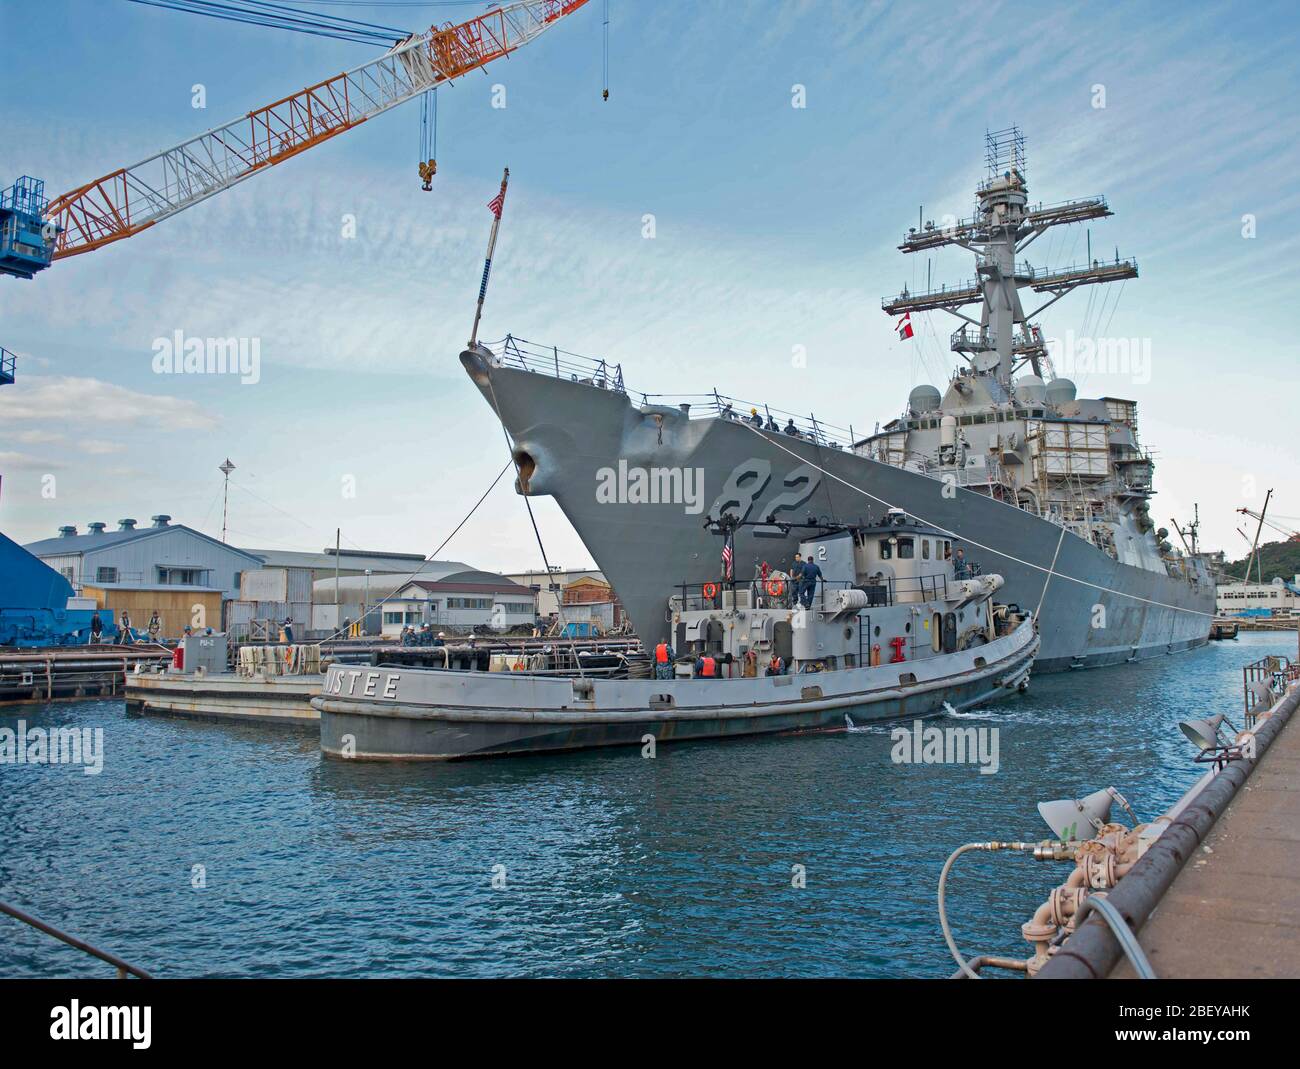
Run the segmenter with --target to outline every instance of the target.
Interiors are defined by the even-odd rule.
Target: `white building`
[[[436,628],[445,626],[464,631],[476,626],[487,626],[503,632],[517,626],[532,626],[537,619],[536,600],[531,590],[499,575],[471,570],[450,574],[439,580],[419,579],[407,584],[382,606],[382,634],[397,635],[406,626],[420,627],[427,623]]]
[[[427,623],[435,628],[444,627],[463,630],[482,625],[502,632],[521,625],[532,626],[537,620],[535,592],[498,574],[476,570],[460,562],[429,561],[420,568],[418,578],[390,575],[353,576],[339,580],[337,615],[334,610],[335,580],[325,578],[314,583],[314,629],[339,628],[345,619],[354,623],[364,619],[363,633],[397,636],[405,626],[419,627]]]
[[[1236,583],[1218,586],[1216,592],[1216,609],[1219,614],[1226,615],[1240,614],[1249,611],[1258,612],[1262,610],[1275,613],[1300,611],[1300,575],[1296,575],[1290,583],[1279,576],[1269,583]]]

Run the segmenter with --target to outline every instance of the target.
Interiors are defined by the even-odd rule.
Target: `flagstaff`
[[[476,345],[477,335],[487,289],[494,250],[499,228],[509,176],[509,169],[505,168],[499,192],[487,205],[494,215],[494,221],[491,228],[484,268],[469,345],[470,349]]]

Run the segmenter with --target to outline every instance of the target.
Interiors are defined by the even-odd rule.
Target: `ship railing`
[[[629,390],[629,397],[642,403],[642,407],[676,407],[692,419],[711,419],[720,418],[749,424],[772,433],[780,433],[824,447],[837,450],[849,450],[857,440],[853,426],[844,427],[822,421],[814,413],[800,414],[768,405],[730,396],[715,390],[705,394],[656,394]]]
[[[757,581],[736,580],[732,581],[714,580],[701,583],[678,583],[674,589],[679,592],[670,597],[670,608],[677,612],[684,612],[729,609],[749,609],[757,604]],[[775,605],[776,601],[768,601],[768,606]]]
[[[701,414],[711,418],[723,418],[759,426],[760,419],[763,429],[773,433],[778,432],[833,449],[850,449],[857,439],[852,425],[844,427],[819,420],[814,413],[802,414],[726,395],[715,390],[701,398]],[[645,397],[663,398],[667,395],[639,395]]]
[[[1136,259],[1117,257],[1111,260],[1095,259],[1089,263],[1075,264],[1038,274],[1031,271],[1029,277],[1039,292],[1058,286],[1107,281],[1137,276],[1138,266]]]
[[[1014,485],[1006,468],[998,460],[986,461],[983,466],[958,466],[942,463],[938,453],[921,454],[926,473],[946,481],[952,481],[961,486],[984,485],[997,485],[1014,490]]]
[[[939,288],[926,291],[912,292],[905,289],[895,295],[882,298],[881,302],[882,308],[888,309],[906,304],[933,303],[941,304],[956,300],[964,302],[976,297],[982,292],[980,279],[976,277],[951,284],[942,284]]]
[[[771,577],[765,585],[759,579],[677,584],[676,592],[669,600],[671,611],[678,612],[763,608],[796,608],[800,603],[800,592],[797,584],[785,577]],[[868,595],[867,608],[889,607],[901,602],[910,603],[948,599],[950,594],[949,575],[945,572],[901,578],[882,576],[850,581],[820,578],[810,607],[820,612],[835,611],[835,592],[847,589],[859,589]],[[968,578],[981,574],[980,567],[972,562],[967,565]],[[772,593],[774,583],[779,585],[779,593]]]
[[[832,449],[850,448],[858,439],[852,426],[844,427],[819,420],[814,413],[802,414],[727,395],[715,389],[706,393],[688,394],[649,393],[627,389],[621,365],[601,359],[584,357],[558,348],[528,341],[508,334],[504,339],[486,345],[499,365],[600,387],[624,394],[644,407],[674,407],[684,411],[690,419],[722,418],[753,423],[749,413],[755,411],[761,414],[761,425],[764,430],[784,433]]]
[[[832,611],[834,599],[833,592],[845,589],[859,589],[868,595],[868,608],[889,607],[900,603],[911,603],[949,599],[949,574],[945,572],[899,578],[880,576],[851,581],[820,579],[817,606],[823,611]],[[970,561],[967,565],[968,577],[974,577],[980,574],[979,566]]]
[[[992,350],[997,348],[997,337],[996,332],[978,327],[964,326],[954,331],[950,336],[950,349],[955,352],[971,352]]]
[[[0,384],[10,384],[15,381],[16,369],[16,355],[0,346]]]
[[[487,346],[501,366],[516,368],[534,373],[591,385],[626,394],[621,365],[598,358],[590,358],[559,349],[555,346],[546,346],[508,335],[503,340]]]

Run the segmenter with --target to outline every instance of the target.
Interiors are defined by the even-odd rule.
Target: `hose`
[[[949,950],[960,969],[968,978],[981,979],[980,975],[963,958],[956,945],[947,919],[945,905],[945,890],[946,880],[953,865],[958,857],[968,851],[989,849],[989,843],[969,843],[961,846],[952,852],[943,866],[938,885],[938,913],[943,934]]]
[[[961,955],[956,945],[946,916],[945,897],[946,880],[957,858],[965,852],[976,850],[993,852],[1004,850],[1033,853],[1036,844],[1016,841],[995,841],[967,843],[959,847],[950,854],[941,871],[938,886],[938,913],[943,934],[948,947],[962,974],[969,978],[980,979],[980,975]]]
[[[1105,893],[1094,892],[1085,899],[1075,918],[1076,931],[1090,908],[1098,912],[1107,923],[1138,975],[1142,979],[1157,979],[1154,970],[1132,931],[1128,926],[1118,909],[1108,902]]]

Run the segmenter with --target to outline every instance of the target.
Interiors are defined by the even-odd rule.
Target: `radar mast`
[[[964,357],[979,374],[992,374],[1009,390],[1014,370],[1028,362],[1040,376],[1048,356],[1040,329],[1032,322],[1048,307],[1077,287],[1135,278],[1139,271],[1134,259],[1092,260],[1055,270],[1039,270],[1016,257],[1051,227],[1112,216],[1103,195],[1053,204],[1029,205],[1024,137],[1017,125],[1007,129],[986,133],[987,177],[977,186],[977,210],[973,216],[938,228],[932,220],[910,229],[898,249],[907,254],[956,244],[976,256],[976,278],[920,293],[903,292],[882,301],[883,311],[892,316],[913,312],[944,311],[965,322],[950,337],[950,349]],[[1022,288],[1050,297],[1026,315],[1020,296]],[[981,306],[978,319],[961,309],[976,304]]]

